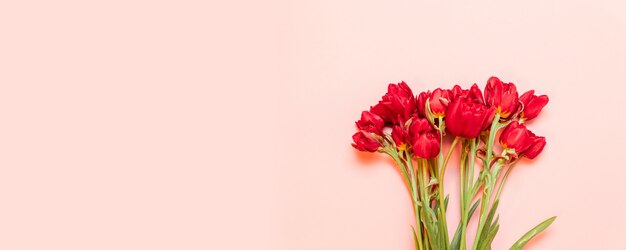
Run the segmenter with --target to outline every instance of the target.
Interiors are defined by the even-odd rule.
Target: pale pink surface
[[[505,249],[525,231],[550,215],[560,216],[548,231],[529,245],[534,249],[621,249],[626,229],[623,152],[626,148],[624,80],[626,65],[626,22],[620,2],[548,1],[447,3],[431,3],[412,1],[260,1],[221,3],[194,1],[53,1],[17,1],[0,5],[0,249],[412,249],[410,226],[413,217],[408,196],[399,175],[385,157],[356,152],[349,144],[359,112],[378,101],[389,82],[407,81],[414,91],[476,82],[482,85],[491,74],[518,84],[520,90],[534,88],[552,99],[538,120],[530,124],[533,131],[548,138],[546,150],[537,160],[521,162],[506,187],[500,207],[501,228],[493,249]],[[452,199],[449,221],[452,229],[458,220],[456,181],[458,172],[451,168],[446,179]]]

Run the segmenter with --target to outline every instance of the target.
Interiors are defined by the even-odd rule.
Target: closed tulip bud
[[[437,130],[431,125],[427,119],[414,116],[411,120],[411,124],[409,125],[408,134],[411,144],[413,153],[418,157],[427,159],[435,157],[439,154],[440,146],[440,137]]]
[[[546,142],[545,137],[544,137],[539,136],[535,137],[531,145],[523,154],[525,156],[530,159],[532,159],[536,157],[542,151],[546,144]]]
[[[527,129],[525,125],[521,124],[520,125],[517,121],[513,121],[504,129],[500,136],[500,144],[504,150],[510,149],[514,149],[516,155],[520,156],[522,155],[527,157],[531,159],[535,158],[543,149],[546,143],[545,138],[537,136],[534,133]]]
[[[437,132],[433,130],[434,131],[424,132],[415,137],[412,143],[413,152],[417,157],[421,158],[428,159],[436,157],[439,153],[440,149],[440,137]]]
[[[523,110],[520,115],[520,120],[524,121],[532,119],[538,116],[538,115],[545,105],[546,106],[549,100],[548,96],[544,95],[538,96],[534,95],[534,90],[530,90],[520,96],[519,100],[523,103]]]
[[[352,136],[354,143],[351,145],[355,148],[361,151],[371,152],[375,152],[380,148],[380,144],[375,138],[374,139],[372,134],[367,132],[359,131]]]

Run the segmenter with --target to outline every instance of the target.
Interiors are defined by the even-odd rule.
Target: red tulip
[[[439,153],[440,149],[440,137],[436,130],[426,132],[416,135],[412,143],[413,153],[418,157],[428,159],[436,157]]]
[[[409,127],[409,135],[410,135],[413,152],[417,157],[424,158],[433,158],[439,154],[440,146],[440,137],[437,130],[432,126],[426,118],[413,117],[412,121]]]
[[[404,81],[397,84],[389,84],[387,93],[383,96],[381,101],[370,109],[371,112],[379,116],[388,124],[402,124],[405,122],[417,112],[416,101],[412,91]]]
[[[430,108],[434,117],[437,118],[445,116],[445,112],[447,108],[448,104],[451,100],[452,96],[452,92],[446,89],[436,88],[433,92],[429,91],[420,93],[418,97],[417,102],[418,113],[422,115],[422,116],[426,116],[426,100],[429,99]]]
[[[484,92],[486,104],[496,108],[496,113],[500,114],[500,117],[505,119],[516,112],[519,106],[518,94],[516,88],[516,86],[512,83],[504,83],[496,77],[489,78]]]
[[[520,115],[520,120],[529,120],[537,117],[540,112],[543,108],[547,104],[549,100],[548,96],[544,95],[538,96],[534,95],[534,90],[530,90],[520,96],[519,100],[523,103],[524,107],[522,112]]]
[[[494,116],[494,108],[485,106],[485,105],[464,97],[460,97],[449,105],[447,110],[446,125],[449,132],[453,135],[469,139],[478,137],[481,131],[489,127]]]
[[[359,131],[352,136],[354,143],[351,145],[355,148],[361,151],[374,152],[375,152],[380,148],[380,144],[377,140],[373,138],[372,134],[371,134],[367,132]]]
[[[368,132],[375,133],[379,135],[383,135],[383,128],[385,124],[384,120],[379,116],[368,111],[363,111],[361,115],[361,119],[357,121],[356,120],[356,125],[360,130]]]
[[[545,138],[537,136],[529,130],[523,124],[519,124],[517,121],[513,121],[504,129],[500,136],[500,143],[503,149],[514,149],[517,155],[523,155],[531,159],[536,157],[543,149],[546,143]]]
[[[527,158],[532,159],[536,157],[542,151],[546,144],[546,142],[545,137],[542,137],[538,136],[534,138],[533,142],[529,148],[523,153]]]

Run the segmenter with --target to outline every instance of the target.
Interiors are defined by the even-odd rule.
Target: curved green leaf
[[[526,243],[538,234],[545,230],[545,229],[553,223],[556,218],[556,216],[554,216],[542,222],[529,231],[520,238],[510,249],[511,250],[518,250],[522,248]]]

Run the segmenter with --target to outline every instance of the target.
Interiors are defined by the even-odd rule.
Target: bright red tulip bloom
[[[446,126],[448,130],[452,135],[470,139],[478,137],[481,131],[490,126],[494,116],[495,108],[486,106],[486,105],[479,103],[465,97],[461,97],[450,104],[447,109]]]
[[[382,135],[383,133],[383,128],[385,124],[384,120],[379,116],[368,111],[363,111],[361,115],[361,119],[355,122],[358,129],[364,131],[379,134],[377,135]]]
[[[420,93],[417,99],[417,103],[418,113],[423,116],[426,116],[426,100],[429,99],[430,108],[434,117],[437,118],[441,117],[445,117],[445,112],[447,108],[448,104],[452,98],[452,92],[446,89],[436,88],[433,92],[429,91]]]
[[[402,124],[415,114],[417,111],[417,106],[415,97],[412,91],[404,81],[397,84],[389,84],[387,93],[383,96],[381,101],[376,105],[370,108],[371,112],[381,117],[388,125],[398,124]]]
[[[422,118],[414,117],[409,127],[409,135],[411,139],[411,143],[414,154],[418,157],[427,159],[435,157],[439,154],[440,146],[440,137],[438,133],[432,125],[429,122],[426,118]]]
[[[534,95],[534,90],[530,90],[520,96],[519,100],[523,103],[524,107],[520,115],[520,120],[529,120],[537,117],[540,112],[543,108],[547,104],[549,100],[548,96],[544,95],[538,96]]]
[[[361,151],[374,152],[375,152],[380,148],[380,144],[376,139],[372,138],[373,136],[367,132],[359,131],[352,136],[354,143],[351,145],[355,148]]]
[[[436,157],[439,153],[440,149],[440,137],[436,130],[432,130],[434,131],[424,132],[415,136],[412,144],[413,152],[416,156],[421,158],[428,159]]]
[[[488,79],[487,84],[484,91],[485,99],[486,104],[496,108],[496,112],[504,119],[508,118],[518,110],[519,106],[518,93],[516,87],[513,83],[504,83],[496,77],[492,77]]]
[[[517,121],[513,121],[504,129],[500,136],[500,143],[504,149],[515,149],[515,152],[519,154],[529,148],[533,141],[532,134],[523,124],[519,124]]]
[[[500,143],[503,149],[514,149],[517,155],[523,155],[531,159],[536,157],[543,149],[546,143],[545,138],[537,136],[534,133],[527,129],[525,125],[521,124],[520,125],[517,121],[513,121],[504,129],[500,136]]]

